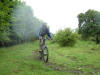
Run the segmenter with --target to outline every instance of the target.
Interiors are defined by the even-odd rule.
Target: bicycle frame
[[[45,35],[44,37],[40,37],[40,50],[41,48],[42,52],[40,52],[40,59],[44,58],[43,59],[45,63],[46,62],[48,61],[48,49],[45,42],[46,40]],[[46,56],[46,60],[45,58]]]

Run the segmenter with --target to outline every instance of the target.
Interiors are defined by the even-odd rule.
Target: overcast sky
[[[54,33],[60,29],[65,29],[63,28],[70,27],[72,29],[74,29],[78,27],[78,22],[77,15],[82,12],[83,13],[87,11],[89,9],[93,9],[99,11],[100,11],[100,1],[98,0],[23,0],[27,3],[26,4],[30,5],[33,9],[34,11],[34,15],[38,18],[46,22],[47,22],[50,27],[50,31]]]

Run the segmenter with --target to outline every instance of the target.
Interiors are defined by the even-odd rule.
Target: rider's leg
[[[46,37],[44,36],[40,36],[39,40],[40,38],[40,52],[42,49],[43,45],[45,45],[45,43]]]
[[[42,49],[43,39],[41,35],[39,39],[40,39],[40,52]]]
[[[43,45],[45,45],[46,41],[46,36],[43,36]]]
[[[40,47],[39,51],[40,55],[40,59],[42,59],[42,44],[43,40],[42,42],[42,36],[39,37],[40,43]]]

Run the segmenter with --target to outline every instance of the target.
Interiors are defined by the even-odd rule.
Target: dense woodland
[[[20,0],[0,0],[0,47],[4,46],[8,46],[21,43],[25,42],[32,41],[35,39],[35,33],[39,25],[40,25],[44,22],[42,21],[41,21],[37,18],[34,16],[34,13],[31,7],[25,4],[25,2],[21,2]]]

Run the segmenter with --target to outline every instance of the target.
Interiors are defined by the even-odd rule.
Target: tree
[[[0,44],[3,45],[5,44],[3,43],[10,41],[9,37],[10,33],[10,28],[9,30],[10,24],[10,16],[14,6],[18,3],[18,0],[0,0]]]
[[[12,31],[17,38],[18,36],[17,40],[18,40],[20,44],[21,40],[23,42],[27,41],[32,40],[35,38],[37,28],[39,27],[37,26],[40,26],[42,22],[34,16],[33,12],[30,6],[23,4],[18,4],[12,14],[11,20],[12,24],[11,27],[12,25]]]
[[[35,17],[32,10],[30,6],[26,5],[24,1],[23,3],[21,0],[0,0],[0,47],[2,46],[6,46],[15,44],[28,41],[34,40],[37,28],[43,23],[43,22],[39,20],[39,19]]]
[[[79,33],[83,35],[81,36],[88,38],[92,36],[95,37],[96,41],[96,43],[99,43],[99,38],[100,34],[99,36],[100,32],[100,12],[93,10],[88,10],[88,11],[84,13],[80,13],[78,16],[79,25],[78,23],[79,31]]]

